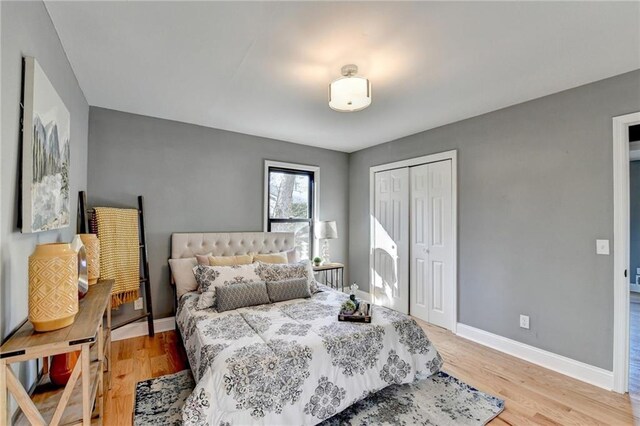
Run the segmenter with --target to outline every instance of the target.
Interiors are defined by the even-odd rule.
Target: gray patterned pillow
[[[307,298],[311,296],[311,294],[308,283],[307,278],[293,278],[279,281],[269,282],[266,283],[269,298],[272,302],[276,302],[300,298]]]
[[[249,283],[245,283],[233,284],[226,286],[216,288],[216,308],[218,312],[222,312],[239,308],[270,303],[269,297],[266,286],[264,282],[253,282]]]
[[[216,289],[221,287],[239,283],[254,282],[262,281],[256,272],[256,268],[255,264],[250,264],[246,265],[220,266],[214,266],[198,265],[192,268],[201,293],[198,303],[197,309],[204,309],[215,306]]]
[[[268,264],[260,262],[257,262],[256,273],[260,276],[261,280],[268,282],[282,281],[283,280],[297,278],[306,278],[311,294],[315,293],[319,291],[314,275],[310,260],[304,260],[294,264]]]

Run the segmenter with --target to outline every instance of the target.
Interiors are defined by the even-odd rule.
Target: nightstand
[[[319,266],[313,266],[314,272],[318,272],[323,278],[322,283],[335,289],[341,288],[342,291],[344,291],[344,264],[338,263],[331,263],[327,264],[323,264]]]

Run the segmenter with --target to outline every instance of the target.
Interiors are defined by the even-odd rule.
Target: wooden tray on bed
[[[341,312],[338,316],[338,320],[340,321],[355,322],[367,323],[371,323],[371,315],[357,315],[342,313]]]

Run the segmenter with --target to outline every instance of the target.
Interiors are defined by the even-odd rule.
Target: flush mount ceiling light
[[[371,103],[371,85],[368,79],[356,75],[358,70],[357,65],[349,64],[341,68],[342,77],[332,82],[329,86],[329,105],[331,109],[341,112],[353,112],[362,110],[368,107]]]

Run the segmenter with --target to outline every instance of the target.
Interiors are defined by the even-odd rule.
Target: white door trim
[[[613,390],[620,393],[628,392],[629,342],[629,278],[625,276],[624,272],[629,269],[629,210],[630,206],[629,197],[629,150],[628,129],[630,125],[640,124],[640,112],[613,117],[613,171],[614,227],[613,257],[614,267],[614,328],[613,351]]]
[[[458,224],[457,215],[457,149],[428,155],[370,167],[370,184],[369,195],[370,203],[369,210],[370,240],[369,247],[370,251],[369,256],[369,288],[371,300],[374,300],[373,290],[374,266],[374,253],[372,249],[374,246],[374,227],[375,207],[374,203],[375,181],[375,173],[377,172],[420,165],[449,159],[452,163],[452,222],[453,226],[452,235],[454,247],[453,252],[453,263],[455,266],[453,272],[453,279],[454,285],[452,313],[453,311],[452,333],[457,333],[458,314],[457,310],[458,290],[458,285],[457,274],[458,266],[457,257],[458,251],[457,228]]]

